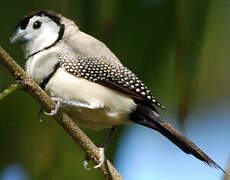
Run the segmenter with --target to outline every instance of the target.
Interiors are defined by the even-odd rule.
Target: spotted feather
[[[93,58],[83,57],[79,56],[75,57],[65,54],[59,54],[59,62],[61,67],[73,75],[87,79],[117,90],[130,95],[134,98],[147,101],[154,104],[165,110],[167,109],[162,105],[159,102],[151,93],[149,89],[145,86],[143,82],[137,78],[137,76],[133,73],[126,67],[119,63],[112,63],[108,61],[103,57],[97,57]]]

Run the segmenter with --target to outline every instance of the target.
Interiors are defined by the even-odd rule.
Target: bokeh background
[[[18,1],[0,0],[0,43],[17,62],[24,67],[24,62],[22,52],[19,46],[10,44],[9,38],[19,20],[32,11],[42,9],[49,9],[62,14],[74,20],[82,30],[103,41],[119,58],[125,65],[131,69],[143,80],[153,93],[168,110],[167,112],[160,111],[164,118],[170,122],[200,147],[222,167],[226,169],[230,156],[230,84],[229,80],[230,76],[230,1],[222,0],[192,0],[188,1],[182,0],[134,0],[130,1],[118,0],[35,0],[24,0]],[[49,117],[43,117],[42,123],[36,119],[39,106],[33,99],[24,92],[16,92],[0,102],[0,180],[63,179],[105,179],[97,170],[86,171],[81,165],[84,158],[84,153],[54,120]],[[210,167],[190,156],[185,154],[159,134],[147,128],[135,125],[128,127],[120,127],[107,151],[106,155],[115,165],[126,180],[137,180],[158,179],[162,180],[175,179],[219,180],[224,178],[223,172]],[[4,67],[0,65],[0,92],[14,81]],[[95,132],[84,129],[96,144],[101,144],[109,130]]]

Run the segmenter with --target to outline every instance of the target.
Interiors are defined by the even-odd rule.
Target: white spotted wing
[[[165,110],[165,107],[160,104],[155,97],[151,94],[150,90],[146,87],[142,81],[138,79],[136,75],[127,68],[121,64],[116,62],[112,63],[108,61],[103,57],[91,58],[78,56],[76,57],[65,55],[59,54],[59,62],[61,67],[73,75],[87,79],[117,90],[121,92],[125,93],[137,99],[147,101],[156,105],[161,108]]]

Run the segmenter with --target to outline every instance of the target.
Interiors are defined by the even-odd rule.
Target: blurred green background
[[[195,107],[205,108],[208,104],[222,101],[227,102],[230,98],[230,85],[229,81],[230,55],[230,2],[225,0],[193,0],[189,1],[179,0],[135,0],[131,1],[117,0],[54,0],[26,0],[16,1],[0,0],[0,44],[23,67],[25,62],[20,47],[9,43],[9,39],[18,21],[31,11],[43,9],[53,10],[75,21],[81,30],[101,40],[114,52],[121,61],[142,79],[152,92],[169,111],[160,113],[164,116],[175,114],[182,128],[187,121],[186,117],[190,114]],[[97,170],[87,171],[83,169],[82,164],[84,153],[53,119],[44,116],[41,123],[35,118],[40,106],[29,96],[23,92],[17,92],[0,102],[0,171],[14,163],[20,163],[31,179],[105,179]],[[121,136],[127,130],[121,126],[106,153],[107,159],[113,160]],[[0,65],[0,92],[14,81],[5,68]],[[100,144],[109,130],[106,130],[96,132],[85,130],[95,143]]]

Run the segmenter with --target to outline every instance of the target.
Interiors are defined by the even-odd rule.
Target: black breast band
[[[53,76],[56,72],[59,67],[60,67],[59,64],[60,63],[57,63],[54,68],[52,72],[45,78],[43,80],[40,85],[40,87],[44,90],[49,81]]]

